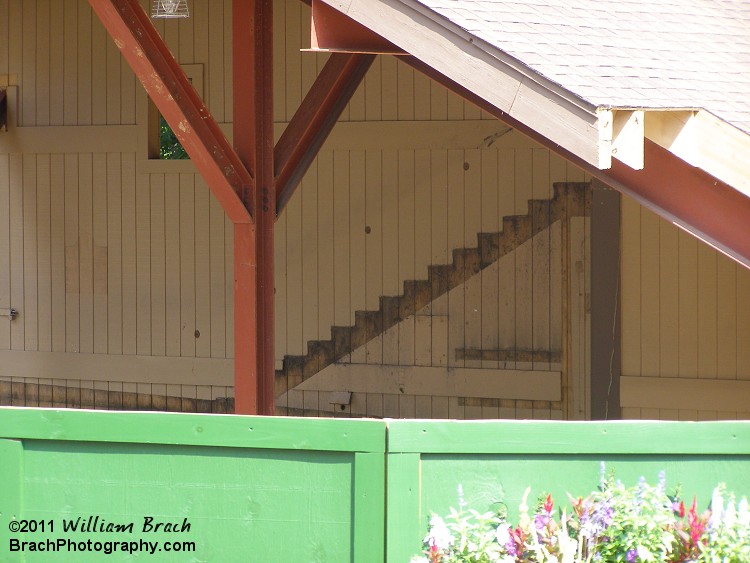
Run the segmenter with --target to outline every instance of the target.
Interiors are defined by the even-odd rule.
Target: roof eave
[[[506,54],[492,47],[414,0],[315,0],[321,1],[346,15],[453,80],[464,85],[490,104],[514,118],[525,123],[552,141],[600,169],[611,167],[612,149],[612,116],[609,110],[602,110],[540,75]]]

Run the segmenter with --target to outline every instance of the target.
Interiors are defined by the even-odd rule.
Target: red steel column
[[[257,414],[272,415],[274,411],[274,387],[275,367],[274,344],[274,244],[273,231],[276,213],[273,166],[273,119],[272,0],[233,0],[233,71],[234,143],[236,151],[254,176],[253,201],[245,202],[252,210],[255,221],[255,249],[254,257],[256,266],[254,332],[244,321],[242,316],[250,314],[247,295],[237,296],[241,284],[235,284],[235,383],[254,374],[257,379]],[[255,366],[244,352],[240,361],[239,352],[246,348],[254,348]],[[240,255],[235,248],[235,268],[242,265],[248,254]],[[244,413],[245,400],[236,398],[236,413]],[[255,341],[251,345],[250,340],[254,335]],[[243,291],[249,291],[247,284]]]
[[[256,363],[257,349],[256,326],[257,313],[256,302],[256,279],[257,273],[255,239],[255,225],[251,223],[234,223],[234,338],[235,360],[235,414],[255,414],[259,413],[257,395],[257,368]]]

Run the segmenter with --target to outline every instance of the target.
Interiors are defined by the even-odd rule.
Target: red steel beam
[[[157,31],[137,0],[88,0],[91,6],[153,101],[189,155],[197,170],[202,176],[230,219],[235,223],[247,223],[251,221],[248,205],[253,183],[253,179],[232,148]]]
[[[255,305],[253,326],[242,324],[235,326],[235,352],[251,345],[250,340],[254,339],[254,363],[247,353],[235,359],[235,383],[241,390],[246,387],[244,379],[256,379],[257,414],[272,415],[274,411],[274,389],[275,367],[274,344],[274,226],[276,215],[276,195],[274,187],[273,150],[273,81],[272,36],[273,0],[233,0],[232,5],[233,31],[233,74],[234,144],[242,160],[254,174],[255,261],[257,265],[255,281]],[[247,296],[239,296],[240,284],[236,284],[235,301],[235,322],[248,312],[239,309],[243,300],[248,308]],[[246,413],[251,404],[235,392],[236,413]],[[241,256],[235,250],[235,268],[242,264],[250,250],[246,248]]]
[[[333,53],[320,73],[276,145],[274,151],[274,158],[276,194],[276,214],[280,214],[328,136],[374,60],[375,55],[365,54]]]
[[[747,267],[750,267],[750,198],[698,168],[692,167],[667,150],[646,138],[644,142],[644,170],[634,170],[614,158],[610,170],[601,170],[588,163],[492,105],[464,87],[415,58],[408,55],[401,60],[508,125],[538,142],[617,190],[633,197],[646,207],[690,232]]]
[[[338,10],[320,0],[312,0],[311,21],[311,49],[341,51],[354,53],[405,54],[405,52],[371,30]]]
[[[605,182],[643,201],[667,219],[672,221],[750,269],[750,198],[702,170],[686,163],[668,150],[646,138],[644,148],[644,157],[646,165],[643,170],[635,170],[614,159],[610,170],[599,171],[600,175],[606,176]]]

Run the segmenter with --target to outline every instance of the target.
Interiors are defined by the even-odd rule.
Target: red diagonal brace
[[[161,113],[172,128],[199,172],[233,223],[247,223],[251,221],[250,208],[253,179],[223,134],[137,0],[89,0],[90,4]]]
[[[280,214],[334,126],[374,60],[374,55],[366,54],[333,53],[319,75],[274,148],[276,195],[276,214]]]

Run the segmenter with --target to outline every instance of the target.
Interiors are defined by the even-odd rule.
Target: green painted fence
[[[126,413],[0,408],[0,561],[72,561],[343,562],[406,562],[419,551],[431,511],[444,515],[456,503],[459,484],[470,507],[485,510],[501,499],[513,510],[528,485],[533,493],[550,492],[559,500],[589,492],[598,484],[602,460],[627,484],[643,475],[652,483],[664,469],[670,484],[682,484],[685,491],[698,494],[700,506],[707,506],[712,488],[720,481],[739,493],[750,493],[750,422],[674,423],[454,422],[303,419],[155,413]],[[25,551],[10,551],[25,542]],[[33,547],[60,551],[29,551]]]
[[[620,422],[432,421],[390,421],[388,432],[387,481],[387,558],[389,562],[406,561],[419,551],[431,513],[448,514],[450,506],[458,508],[457,488],[461,485],[467,505],[483,512],[502,499],[513,518],[527,486],[532,488],[530,502],[543,492],[552,493],[559,503],[567,504],[567,493],[576,496],[585,495],[599,485],[601,461],[627,485],[635,485],[642,476],[655,485],[660,471],[665,470],[668,485],[682,484],[685,493],[698,495],[699,507],[707,507],[714,487],[720,482],[726,483],[729,490],[750,495],[750,422]]]
[[[24,409],[0,409],[0,561],[78,562],[113,561],[245,562],[382,561],[384,548],[384,464],[385,428],[383,422],[149,413],[126,413]],[[58,552],[10,552],[12,540],[40,542],[39,548],[51,547],[45,541],[72,540],[76,545],[63,544]],[[34,525],[35,532],[11,532],[10,518]],[[120,542],[133,542],[138,552],[124,555]],[[121,524],[126,530],[107,532],[107,523]],[[72,550],[90,541],[95,552]],[[173,524],[174,530],[154,529],[157,523]],[[69,528],[81,516],[76,532]],[[107,556],[107,545],[119,551]],[[154,555],[147,554],[157,541]]]

